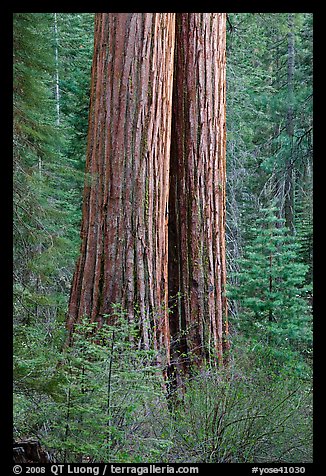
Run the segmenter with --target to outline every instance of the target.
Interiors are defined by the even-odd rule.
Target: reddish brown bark
[[[226,14],[218,13],[197,13],[177,14],[175,47],[175,14],[108,14],[96,14],[87,159],[81,236],[82,240],[80,257],[77,263],[71,291],[67,324],[70,332],[83,315],[101,323],[105,314],[112,315],[114,302],[120,304],[127,312],[129,321],[134,322],[138,307],[140,320],[139,327],[143,346],[160,351],[168,365],[172,347],[173,361],[170,370],[177,366],[179,378],[183,368],[186,372],[192,362],[200,366],[205,360],[223,365],[227,357],[227,307],[224,295],[225,283],[225,51]],[[169,294],[172,307],[169,320],[167,310]],[[175,49],[175,77],[173,85],[173,62]],[[172,85],[174,88],[172,114]],[[173,120],[171,141],[171,116]]]
[[[84,192],[80,257],[77,263],[72,286],[67,320],[68,329],[72,331],[74,324],[83,316],[87,316],[93,321],[101,322],[103,315],[112,313],[112,304],[119,303],[128,313],[129,321],[135,320],[135,308],[139,309],[140,326],[142,343],[145,348],[166,349],[167,360],[169,345],[169,325],[167,311],[168,196],[169,190],[169,169],[175,14],[171,13],[98,13],[95,17],[95,38],[90,107],[88,145],[86,168],[87,176]]]
[[[172,366],[186,371],[191,362],[199,365],[208,360],[222,365],[225,361],[228,347],[227,336],[227,307],[224,295],[226,278],[225,267],[225,142],[225,68],[226,13],[182,13],[177,15],[176,30],[175,70],[173,100],[172,139],[170,172],[169,271],[169,286],[170,304],[173,304],[170,322],[173,361]],[[180,298],[173,299],[179,292]],[[218,359],[211,358],[215,354]]]

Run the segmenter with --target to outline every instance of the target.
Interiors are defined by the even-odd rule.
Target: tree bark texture
[[[101,323],[105,315],[113,315],[115,302],[127,310],[129,322],[134,322],[137,308],[142,346],[159,350],[170,371],[180,377],[182,368],[187,372],[191,364],[201,365],[204,361],[225,363],[227,358],[227,306],[224,294],[226,278],[225,265],[225,79],[226,13],[188,13],[178,14],[162,13],[103,13],[96,15],[88,142],[81,236],[81,251],[73,279],[67,321],[70,333],[82,316]],[[169,366],[171,348],[174,362]],[[172,307],[168,316],[168,303]]]
[[[95,17],[95,36],[90,105],[88,145],[86,167],[87,176],[84,190],[80,257],[77,263],[72,285],[67,321],[68,329],[72,331],[75,323],[83,316],[87,316],[93,321],[101,322],[105,314],[112,315],[113,304],[117,303],[127,310],[129,321],[134,322],[136,309],[139,315],[142,344],[144,348],[166,349],[168,361],[169,343],[169,325],[167,309],[168,283],[168,213],[169,173],[175,20],[175,13],[97,13]]]
[[[181,13],[176,16],[176,40],[170,176],[169,229],[169,276],[171,351],[171,370],[179,374],[182,369],[186,372],[189,365],[194,363],[200,365],[205,361],[217,362],[211,356],[216,355],[219,366],[225,362],[228,348],[227,335],[228,331],[226,298],[224,294],[226,279],[225,252],[225,195],[226,169],[225,158],[226,136],[225,111],[226,103],[226,82],[225,78],[226,66],[226,13]]]

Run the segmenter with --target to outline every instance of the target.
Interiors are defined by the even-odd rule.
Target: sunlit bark
[[[93,321],[102,321],[103,315],[112,313],[114,303],[120,304],[128,313],[129,322],[134,321],[136,308],[139,312],[141,341],[144,348],[165,349],[168,361],[169,337],[167,306],[168,201],[170,144],[175,16],[171,13],[98,13],[95,17],[95,38],[92,77],[88,143],[81,237],[82,241],[80,254],[73,280],[68,313],[68,327],[71,332],[75,323],[83,316],[87,316]]]
[[[178,14],[175,26],[175,14],[96,14],[88,143],[81,237],[82,243],[71,290],[68,317],[68,328],[71,332],[75,324],[83,315],[100,322],[112,313],[115,302],[127,311],[129,323],[139,316],[139,326],[142,347],[160,351],[160,363],[169,364],[171,347],[173,355],[172,369],[177,368],[188,371],[191,364],[200,365],[204,362],[223,364],[227,357],[227,309],[225,295],[225,91],[225,14]],[[168,295],[172,306],[168,318]]]

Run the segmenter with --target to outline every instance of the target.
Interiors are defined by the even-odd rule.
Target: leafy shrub
[[[259,372],[248,375],[239,375],[235,369],[227,371],[211,371],[201,372],[188,384],[183,404],[175,410],[174,444],[168,456],[168,461],[209,462],[219,463],[246,462],[288,462],[295,463],[311,461],[312,432],[311,423],[311,392],[307,387],[301,388],[297,380],[293,379],[271,378],[267,373]]]

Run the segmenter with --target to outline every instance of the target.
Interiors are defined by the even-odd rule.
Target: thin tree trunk
[[[286,161],[285,182],[285,214],[286,226],[290,229],[293,234],[294,230],[294,190],[295,182],[293,161],[294,159],[294,113],[293,109],[294,95],[294,45],[295,40],[294,35],[294,15],[290,13],[288,16],[288,70],[287,74],[288,96],[288,104],[286,128],[290,141],[290,154]]]
[[[108,375],[107,394],[107,413],[108,417],[107,422],[107,439],[106,437],[107,443],[107,454],[108,462],[110,459],[111,444],[112,424],[112,410],[111,406],[112,386],[112,370],[113,358],[115,338],[115,334],[113,330],[111,340],[111,346],[110,351]]]
[[[205,361],[216,362],[215,355],[220,366],[225,361],[228,347],[227,336],[228,331],[226,298],[224,296],[226,276],[225,267],[225,143],[225,69],[226,13],[182,13],[177,15],[176,28],[175,76],[174,80],[170,187],[169,248],[169,294],[172,300],[180,292],[181,304],[173,306],[170,316],[170,325],[172,344],[172,361],[171,372],[182,373],[191,364],[201,365]],[[187,354],[187,359],[180,358],[180,354]]]
[[[69,331],[82,316],[87,316],[93,321],[101,321],[106,314],[112,315],[114,303],[121,304],[128,314],[129,321],[133,322],[135,318],[135,308],[139,309],[140,325],[142,344],[145,348],[165,349],[165,359],[169,360],[169,326],[167,308],[168,282],[167,278],[169,170],[175,17],[175,13],[97,13],[95,17],[95,37],[92,76],[88,143],[81,236],[82,240],[80,257],[77,263],[72,285],[67,322]]]
[[[58,43],[58,36],[57,17],[57,13],[54,13],[54,23],[55,45],[55,93],[56,111],[57,115],[56,120],[56,125],[59,126],[60,124],[60,99],[59,78],[59,64]]]
[[[273,283],[273,258],[272,254],[270,254],[269,259],[269,298],[270,302],[272,301]],[[269,312],[269,322],[275,321],[274,320],[274,319],[272,307],[270,307]],[[269,304],[270,306],[272,305],[270,304]]]

